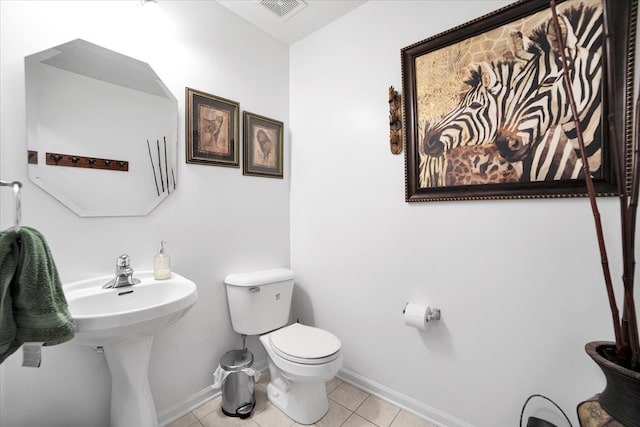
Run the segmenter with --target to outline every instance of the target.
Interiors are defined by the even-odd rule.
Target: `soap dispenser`
[[[159,280],[168,279],[171,273],[170,264],[170,256],[166,253],[165,248],[166,241],[161,241],[161,245],[159,253],[154,257],[154,279]]]

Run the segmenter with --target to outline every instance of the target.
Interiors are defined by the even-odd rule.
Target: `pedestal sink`
[[[133,273],[140,283],[133,286],[107,289],[101,287],[114,277],[110,275],[65,284],[63,288],[75,326],[74,342],[84,345],[103,348],[112,379],[111,408],[111,427],[157,427],[157,415],[148,380],[148,364],[154,333],[180,319],[198,299],[195,283],[175,273],[167,280],[154,280],[152,270]]]

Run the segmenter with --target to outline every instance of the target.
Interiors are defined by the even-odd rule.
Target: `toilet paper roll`
[[[422,330],[426,329],[428,321],[428,317],[431,309],[427,306],[413,303],[408,303],[404,310],[404,321],[406,325],[417,328]]]

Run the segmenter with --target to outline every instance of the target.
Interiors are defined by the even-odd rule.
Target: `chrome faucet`
[[[116,263],[115,278],[107,283],[102,287],[106,289],[111,288],[117,288],[122,287],[131,286],[135,284],[140,283],[140,280],[133,278],[133,270],[130,266],[130,258],[127,254],[123,254],[118,258]]]

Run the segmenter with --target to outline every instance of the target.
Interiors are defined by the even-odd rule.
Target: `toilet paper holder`
[[[441,310],[436,308],[433,309],[432,310],[430,306],[427,306],[426,315],[426,319],[424,319],[428,322],[434,320],[440,320],[441,316]],[[409,303],[407,302],[404,307],[402,311],[404,315],[407,307]]]

